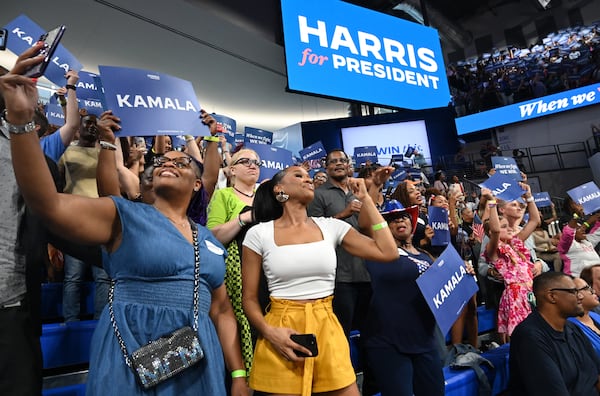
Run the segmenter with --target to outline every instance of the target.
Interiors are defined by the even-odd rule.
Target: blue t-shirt
[[[52,134],[44,137],[40,140],[40,144],[43,152],[47,156],[53,160],[54,162],[58,162],[60,158],[66,150],[65,146],[60,135],[60,129]]]

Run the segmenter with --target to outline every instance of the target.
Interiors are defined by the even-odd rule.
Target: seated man
[[[511,338],[509,363],[510,367],[510,391],[512,396],[525,395],[529,396],[542,395],[598,395],[600,388],[600,360],[594,351],[587,337],[577,326],[567,320],[566,318],[583,314],[582,301],[583,296],[581,291],[577,289],[571,277],[557,272],[546,272],[533,279],[533,289],[538,307],[522,322],[515,329]]]

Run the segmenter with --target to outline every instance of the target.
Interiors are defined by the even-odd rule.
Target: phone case
[[[31,78],[37,78],[43,76],[50,61],[66,29],[65,25],[62,25],[42,35],[39,41],[43,41],[45,44],[43,48],[36,54],[33,56],[45,55],[44,60],[40,63],[32,67],[28,70],[24,72],[24,75]]]
[[[318,355],[318,350],[316,338],[315,334],[294,334],[290,336],[293,341],[303,346],[311,351],[312,356],[310,356],[300,351],[294,350],[295,354],[299,357],[315,357]]]

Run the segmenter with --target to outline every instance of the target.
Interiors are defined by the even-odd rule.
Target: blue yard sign
[[[577,204],[582,205],[585,214],[591,214],[600,211],[600,192],[597,186],[594,182],[589,182],[567,191],[567,193]]]
[[[522,196],[526,192],[520,186],[518,181],[513,178],[513,177],[496,172],[495,174],[480,184],[480,186],[490,189],[495,197],[499,198],[506,201],[513,201]]]
[[[270,145],[251,143],[245,143],[244,146],[255,151],[261,159],[261,166],[259,182],[263,181],[263,180],[272,178],[276,173],[294,164],[293,156],[291,151],[282,148],[274,147]]]
[[[249,127],[244,127],[244,142],[249,143],[258,144],[262,144],[271,145],[273,140],[273,132],[265,131],[260,129]]]

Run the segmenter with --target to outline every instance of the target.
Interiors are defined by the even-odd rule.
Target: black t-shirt
[[[535,309],[514,331],[511,338],[509,363],[510,367],[510,390],[512,396],[544,396],[555,395],[588,396],[598,396],[598,392],[595,387],[600,373],[600,361],[587,337],[576,325],[567,321],[563,332],[555,331]]]

